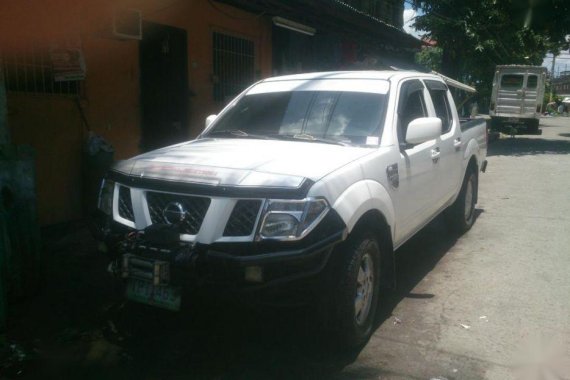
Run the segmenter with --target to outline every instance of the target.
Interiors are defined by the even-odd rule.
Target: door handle
[[[460,137],[459,137],[454,140],[454,144],[453,144],[455,148],[456,151],[459,151],[462,145],[462,142]]]
[[[441,148],[437,147],[431,150],[431,156],[432,160],[434,163],[438,163],[439,159],[441,154],[440,149]]]

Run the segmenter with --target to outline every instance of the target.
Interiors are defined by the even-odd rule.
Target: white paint
[[[409,123],[406,135],[406,142],[413,144],[421,144],[428,141],[433,140],[437,138],[441,135],[442,126],[441,119],[434,117],[424,117],[413,120]]]
[[[424,89],[428,117],[414,121],[408,129],[412,141],[417,143],[412,147],[400,148],[397,132],[398,118],[397,111],[401,85],[411,79],[443,81],[439,76],[412,72],[350,72],[314,73],[269,79],[245,91],[227,107],[230,107],[249,91],[270,92],[285,88],[317,88],[322,90],[354,87],[360,91],[365,84],[376,91],[386,90],[388,95],[386,119],[381,139],[372,135],[365,140],[371,146],[343,146],[304,141],[285,141],[231,138],[204,138],[154,151],[119,164],[119,170],[132,175],[172,181],[196,182],[216,186],[298,188],[306,178],[315,182],[306,197],[324,198],[340,216],[350,232],[365,213],[371,210],[380,212],[390,226],[395,248],[400,246],[431,220],[457,197],[469,160],[475,155],[479,168],[486,156],[485,121],[461,133],[458,116],[452,103],[453,124],[450,131],[441,136],[441,121],[436,116],[429,92]],[[218,241],[254,241],[255,233],[245,237],[233,238],[223,237],[223,231],[237,199],[211,196],[212,202],[197,236],[183,235],[183,241],[195,241],[207,244]],[[151,224],[146,204],[145,189],[132,189],[137,229]],[[388,180],[386,170],[391,165],[398,165],[399,182],[397,186]],[[117,222],[117,203],[114,199],[114,212]],[[256,223],[257,227],[262,217],[261,210]],[[437,150],[441,154],[434,160]],[[454,101],[448,93],[448,100]]]

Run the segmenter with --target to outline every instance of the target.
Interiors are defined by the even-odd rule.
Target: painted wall
[[[142,10],[145,20],[185,29],[188,34],[188,54],[189,88],[194,95],[189,98],[189,129],[192,137],[202,130],[205,117],[209,114],[218,112],[223,105],[213,101],[212,68],[212,31],[218,31],[249,38],[256,43],[256,68],[261,78],[271,75],[271,24],[266,18],[207,0],[148,0],[132,1],[58,0],[50,0],[48,7],[44,0],[4,0],[0,17],[0,51],[6,56],[19,53],[23,47],[32,44],[49,47],[52,42],[80,37],[87,69],[87,74],[80,102],[69,96],[16,93],[8,93],[8,119],[13,144],[30,144],[37,151],[37,182],[40,222],[45,225],[78,219],[83,216],[82,147],[86,137],[86,129],[79,111],[81,107],[91,129],[105,138],[115,147],[115,159],[129,158],[139,152],[140,126],[138,41],[111,39],[108,33],[113,7],[124,6]]]

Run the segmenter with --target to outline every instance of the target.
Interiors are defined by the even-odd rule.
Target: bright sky
[[[416,11],[412,9],[410,4],[407,2],[405,2],[405,8],[403,14],[403,20],[404,24],[403,27],[405,31],[409,34],[413,35],[418,38],[422,37],[421,36],[421,33],[412,27],[412,25],[414,21],[415,16],[418,14],[422,14],[421,10]]]
[[[570,70],[570,53],[567,51],[562,51],[556,58],[555,67],[554,72],[557,77],[561,71],[566,71]],[[544,60],[542,66],[547,67],[550,72],[552,65],[552,55],[548,54]]]

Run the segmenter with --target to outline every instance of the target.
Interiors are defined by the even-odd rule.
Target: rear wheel
[[[538,134],[539,126],[539,120],[535,119],[531,119],[526,122],[527,127],[527,131],[531,134]]]
[[[490,120],[490,128],[495,131],[500,131],[501,125],[501,120],[497,118],[492,117]]]
[[[355,232],[342,247],[342,257],[340,269],[340,280],[335,298],[337,326],[340,340],[344,347],[349,348],[358,347],[365,343],[371,335],[378,305],[379,293],[379,281],[381,257],[379,243],[375,235],[369,231]]]
[[[456,233],[466,233],[472,226],[475,219],[475,206],[477,197],[478,185],[477,169],[469,169],[464,179],[460,193],[455,202],[445,211],[445,218],[449,228]]]

